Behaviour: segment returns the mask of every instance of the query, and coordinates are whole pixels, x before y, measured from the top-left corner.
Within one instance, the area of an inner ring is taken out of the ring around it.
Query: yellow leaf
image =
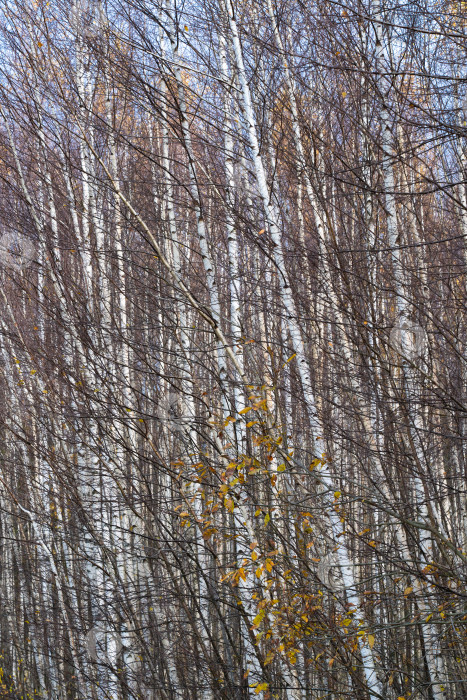
[[[334,494],[335,499],[337,499],[341,496],[341,492],[339,491],[335,491]]]
[[[413,590],[413,587],[409,586],[404,591],[404,596],[408,596]]]
[[[266,525],[268,524],[270,520],[270,516],[268,512],[268,515],[267,513],[264,519],[264,524]]]
[[[286,465],[283,463],[279,465],[277,469],[278,472],[282,472],[286,470]]]
[[[240,416],[241,415],[245,414],[251,410],[252,410],[252,407],[245,407],[245,408],[239,411]]]
[[[374,635],[370,635],[372,634],[368,635],[368,642],[371,650],[372,648],[373,650],[374,642],[375,644],[375,639]]]
[[[265,611],[264,609],[260,611],[253,620],[253,626],[258,627],[263,619],[265,615]]]
[[[263,567],[261,564],[256,570],[256,577],[259,578],[261,577],[263,569]]]

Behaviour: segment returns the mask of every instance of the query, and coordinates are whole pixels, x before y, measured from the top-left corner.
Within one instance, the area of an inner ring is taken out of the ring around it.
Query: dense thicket
[[[0,567],[0,693],[9,698],[174,700],[309,699],[460,700],[467,696],[466,609],[467,252],[465,3],[380,1],[224,0],[79,0],[73,3],[7,0],[1,7],[0,150]]]

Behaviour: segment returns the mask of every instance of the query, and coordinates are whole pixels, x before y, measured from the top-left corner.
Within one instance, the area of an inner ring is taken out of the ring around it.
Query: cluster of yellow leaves
[[[255,694],[258,694],[262,692],[268,691],[269,687],[269,684],[265,682],[261,683],[259,683],[255,686],[254,684],[249,687],[255,688]]]
[[[274,567],[274,561],[270,558],[266,558],[265,562],[259,566],[256,570],[256,577],[260,579],[262,575],[265,570],[269,573],[272,572],[272,568]]]
[[[240,568],[228,573],[221,578],[221,582],[225,582],[229,581],[233,586],[237,586],[241,580],[246,581],[248,573],[245,567],[244,566],[240,567]]]

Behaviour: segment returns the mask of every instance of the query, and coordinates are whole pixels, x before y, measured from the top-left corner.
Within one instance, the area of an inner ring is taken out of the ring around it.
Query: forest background
[[[286,0],[79,0],[75,3],[7,0],[1,5],[0,54],[0,694],[8,698],[163,700],[325,699],[461,700],[467,696],[466,605],[467,517],[466,484],[467,339],[466,2]]]

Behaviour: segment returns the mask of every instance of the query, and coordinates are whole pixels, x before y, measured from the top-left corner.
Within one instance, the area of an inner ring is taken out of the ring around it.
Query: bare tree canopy
[[[467,696],[467,26],[465,2],[286,0],[4,0],[0,16],[0,698],[60,700],[464,700]]]

